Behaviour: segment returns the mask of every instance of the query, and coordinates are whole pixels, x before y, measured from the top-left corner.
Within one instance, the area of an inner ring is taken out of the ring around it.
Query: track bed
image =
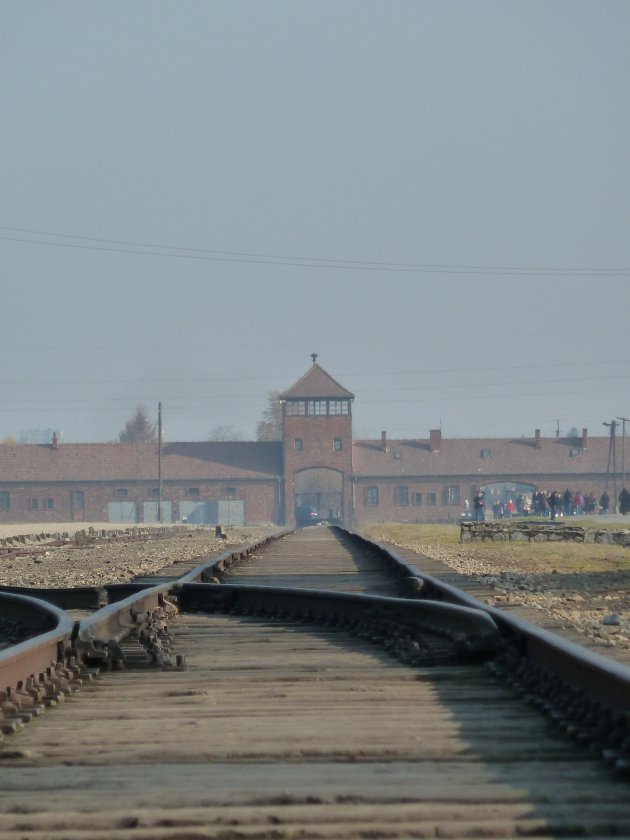
[[[226,576],[226,581],[262,585],[294,587],[398,596],[403,592],[401,582],[375,554],[367,553],[343,533],[324,526],[301,529],[269,544],[250,558],[245,564],[234,567]]]
[[[543,837],[568,836],[571,825],[594,837],[630,833],[628,786],[609,777],[599,762],[552,732],[547,722],[495,682],[481,666],[411,668],[388,659],[380,650],[337,629],[270,624],[256,619],[188,614],[177,621],[174,650],[186,651],[188,671],[132,671],[107,673],[49,715],[31,724],[11,745],[14,757],[5,757],[0,802],[0,837],[151,837],[288,837],[349,837],[358,836],[417,837],[512,836],[534,832]],[[235,833],[225,835],[226,822]]]
[[[255,838],[452,837],[630,837],[630,798],[627,784],[587,751],[561,735],[478,662],[448,664],[438,657],[433,667],[404,665],[371,639],[330,623],[295,623],[291,620],[206,612],[183,612],[171,623],[172,657],[186,656],[187,669],[141,667],[103,673],[0,746],[0,838],[55,838],[136,840],[140,838]],[[397,594],[399,579],[389,577],[375,557],[325,528],[312,528],[284,538],[243,563],[228,581]]]

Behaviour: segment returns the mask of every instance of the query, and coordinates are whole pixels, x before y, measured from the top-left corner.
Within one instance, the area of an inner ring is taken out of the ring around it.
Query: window
[[[350,415],[350,404],[349,400],[323,400],[290,400],[285,403],[285,414],[288,416],[302,416],[307,415],[311,416],[332,415]]]
[[[9,492],[4,491],[0,493],[0,511],[10,511],[10,496]]]
[[[409,495],[407,486],[395,486],[394,496],[395,506],[407,506],[409,503]]]
[[[303,443],[302,439],[298,438],[297,438],[295,439],[294,440],[294,450],[297,451],[302,451],[303,447]]]
[[[422,493],[420,492],[414,492],[412,496],[412,504],[416,506],[421,506],[422,504]]]
[[[365,501],[366,505],[376,506],[379,502],[379,494],[378,487],[374,486],[370,486],[366,488],[365,495]]]
[[[53,510],[54,508],[54,502],[53,498],[47,498],[46,501],[46,509],[49,510]]]
[[[328,406],[329,406],[328,413],[332,415],[349,415],[349,400],[330,400]]]
[[[393,454],[394,459],[400,460],[401,458],[401,454],[400,450],[395,450]]]
[[[570,457],[579,457],[581,454],[581,449],[578,447],[571,447],[569,451]]]
[[[434,493],[427,493],[427,499],[426,504],[432,506],[436,506],[437,504],[437,495]]]
[[[448,486],[447,489],[447,503],[451,505],[459,505],[460,501],[460,490],[459,486]]]
[[[227,486],[222,489],[225,496],[232,496],[236,494],[236,488],[232,486]]]
[[[480,456],[483,459],[492,457],[491,456],[491,449],[487,448],[481,449]]]
[[[72,502],[72,507],[73,511],[79,511],[84,509],[84,491],[73,491],[71,500]]]
[[[159,488],[150,488],[149,493],[150,496],[155,496],[155,497],[159,495]]]
[[[38,499],[36,498],[31,498],[28,503],[30,511],[34,511],[38,510]]]
[[[306,402],[302,400],[296,401],[288,401],[286,404],[285,413],[290,416],[302,416],[306,414]]]
[[[327,400],[308,400],[307,403],[307,414],[312,415],[319,416],[327,414]]]
[[[342,449],[342,439],[337,437],[335,437],[333,443],[333,447],[335,451],[341,451]]]
[[[199,487],[189,487],[187,490],[187,495],[193,497],[198,498],[200,494]]]
[[[127,497],[128,495],[128,489],[126,488],[116,488],[114,494],[117,497]]]

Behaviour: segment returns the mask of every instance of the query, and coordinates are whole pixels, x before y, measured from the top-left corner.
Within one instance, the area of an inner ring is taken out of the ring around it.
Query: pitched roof
[[[582,449],[582,438],[554,438],[540,438],[540,447],[533,439],[519,438],[508,439],[488,438],[460,439],[441,439],[438,451],[431,451],[429,440],[389,440],[385,450],[381,440],[358,440],[353,442],[353,471],[358,477],[385,478],[408,478],[424,476],[474,476],[476,481],[483,481],[484,476],[504,476],[508,479],[515,475],[554,475],[563,476],[591,474],[606,475],[608,461],[609,437],[589,438],[587,447]]]
[[[310,369],[292,386],[287,390],[280,394],[280,399],[323,399],[327,398],[342,399],[354,399],[354,395],[343,387],[315,362]]]
[[[586,448],[581,447],[582,438],[541,438],[539,447],[531,438],[505,438],[441,439],[438,451],[431,451],[429,439],[388,440],[386,451],[381,440],[358,440],[353,442],[353,472],[359,478],[411,479],[419,477],[469,476],[478,483],[486,476],[498,477],[558,475],[568,478],[572,475],[607,475],[609,437],[591,437]],[[157,481],[157,444],[67,444],[63,443],[56,449],[49,445],[0,445],[0,483],[41,482],[100,482]],[[188,442],[163,444],[162,473],[164,480],[192,481],[278,479],[282,474],[282,442]],[[622,471],[619,458],[616,469]]]
[[[69,481],[157,481],[157,444],[110,444],[61,444],[55,449],[49,445],[0,445],[0,482],[44,481],[48,482]],[[282,444],[278,442],[186,442],[182,443],[164,443],[162,450],[162,475],[164,480],[225,480],[275,478],[282,475]]]

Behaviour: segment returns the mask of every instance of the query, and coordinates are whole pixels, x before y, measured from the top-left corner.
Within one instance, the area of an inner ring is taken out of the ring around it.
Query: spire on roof
[[[316,353],[312,353],[311,356],[313,364],[314,366],[316,363],[316,361],[318,357],[318,354]]]

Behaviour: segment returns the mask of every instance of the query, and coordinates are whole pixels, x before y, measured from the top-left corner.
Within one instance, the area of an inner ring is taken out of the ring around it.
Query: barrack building
[[[303,377],[280,395],[282,410],[282,440],[265,442],[218,442],[73,444],[60,442],[55,435],[49,444],[0,445],[0,522],[152,522],[159,521],[235,525],[260,523],[295,524],[295,508],[312,507],[322,518],[352,526],[371,521],[457,522],[479,488],[485,491],[487,506],[533,495],[538,490],[600,495],[607,489],[613,505],[616,490],[620,490],[625,464],[610,472],[610,437],[590,437],[586,428],[578,437],[542,437],[536,429],[530,438],[444,438],[439,430],[427,430],[426,436],[408,439],[390,439],[385,431],[375,440],[353,440],[352,410],[355,397],[314,361]]]

